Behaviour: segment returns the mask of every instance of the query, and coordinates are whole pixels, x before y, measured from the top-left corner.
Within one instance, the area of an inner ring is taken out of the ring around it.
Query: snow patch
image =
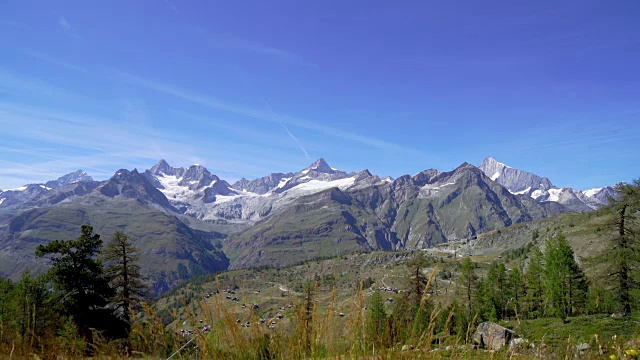
[[[291,178],[282,178],[277,186],[277,188],[281,188],[285,186],[286,184]]]
[[[40,187],[46,190],[50,190],[53,188],[46,187],[46,186],[41,184],[40,186],[39,184]]]
[[[500,174],[500,172],[499,171],[495,172],[491,177],[491,180],[494,181],[498,178],[499,178]]]
[[[204,189],[213,187],[217,182],[217,180],[212,182],[209,186],[196,190],[189,189],[189,186],[183,186],[178,184],[182,179],[174,175],[168,175],[162,172],[155,178],[161,183],[164,188],[158,189],[160,191],[172,202],[184,202],[193,204],[195,199],[204,191]],[[228,202],[240,197],[254,197],[259,195],[244,189],[241,191],[231,188],[229,189],[240,194],[228,195],[223,195],[217,194],[216,197],[215,203],[219,203]],[[189,184],[195,184],[199,181],[190,181]]]
[[[21,187],[12,189],[8,189],[4,190],[4,192],[13,191],[23,191],[27,189],[27,186],[23,186]]]
[[[546,200],[548,201],[552,201],[556,202],[559,201],[559,198],[563,191],[562,189],[553,188],[548,190],[549,196],[550,197]]]
[[[0,205],[4,202],[5,198],[0,198]]]
[[[332,181],[328,181],[312,180],[298,185],[289,190],[295,192],[307,192],[311,193],[320,191],[332,188],[337,187],[341,189],[345,189],[351,186],[355,183],[355,177],[346,178]]]
[[[544,192],[545,191],[537,189],[539,190],[535,190],[531,195],[532,198],[535,199],[536,199],[544,195]]]
[[[423,186],[422,189],[429,190],[436,190],[446,186],[453,185],[456,183],[454,182],[448,182],[450,183],[440,184],[439,185],[433,184],[428,184]]]
[[[512,192],[512,194],[517,195],[525,194],[529,192],[531,189],[531,187],[529,187],[524,190],[517,192]]]
[[[595,189],[591,189],[584,191],[583,192],[584,195],[589,198],[592,197],[601,191],[604,188],[593,188]]]
[[[182,186],[178,184],[181,180],[176,176],[172,175],[168,175],[161,172],[157,177],[158,181],[163,185],[164,189],[159,189],[167,198],[171,200],[182,201],[187,201],[194,197],[196,193],[195,191],[191,190],[186,186]]]
[[[229,196],[221,195],[216,195],[216,199],[215,204],[228,202],[241,197],[245,196],[247,195],[227,195]]]

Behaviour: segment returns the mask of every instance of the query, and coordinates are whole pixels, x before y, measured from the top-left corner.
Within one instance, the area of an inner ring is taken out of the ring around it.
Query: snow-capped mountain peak
[[[488,157],[482,163],[479,168],[492,180],[500,184],[516,195],[527,195],[539,202],[547,202],[545,201],[557,202],[564,205],[573,211],[589,211],[597,208],[607,203],[609,197],[614,195],[613,188],[609,187],[579,191],[569,188],[560,188],[553,186],[549,179],[527,172],[513,168],[499,162],[492,157]]]
[[[548,178],[543,178],[531,173],[510,167],[498,161],[491,157],[488,157],[483,161],[479,167],[491,180],[497,182],[508,189],[511,193],[522,193],[525,189],[532,192],[538,190],[545,191],[554,187]]]
[[[64,175],[60,177],[56,180],[49,181],[44,184],[47,188],[59,188],[71,184],[79,182],[90,182],[94,179],[81,169],[74,172]]]
[[[150,169],[149,168],[150,173],[154,175],[158,175],[162,174],[174,176],[180,176],[184,173],[185,169],[181,167],[179,168],[175,168],[170,165],[162,158],[159,162]]]
[[[306,169],[309,170],[314,170],[320,173],[332,174],[336,173],[337,170],[330,167],[326,161],[322,158],[320,158],[317,160]]]

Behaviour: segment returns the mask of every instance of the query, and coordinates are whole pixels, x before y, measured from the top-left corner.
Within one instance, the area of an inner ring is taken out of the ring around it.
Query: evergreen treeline
[[[390,314],[385,313],[380,294],[374,292],[369,305],[368,333],[372,344],[389,346],[399,342],[421,343],[424,334],[455,335],[463,342],[468,342],[471,328],[481,321],[497,321],[511,319],[535,319],[545,317],[556,317],[565,320],[569,317],[590,314],[609,314],[617,312],[618,316],[629,315],[638,308],[637,298],[640,287],[640,229],[637,216],[640,210],[640,180],[634,180],[632,184],[619,185],[616,189],[616,197],[610,199],[610,205],[599,210],[600,214],[609,218],[609,227],[615,235],[603,235],[602,239],[607,245],[603,252],[587,259],[578,259],[562,233],[546,240],[543,249],[529,244],[510,254],[514,258],[529,254],[523,266],[508,270],[504,263],[492,262],[484,278],[477,275],[477,265],[467,257],[459,265],[459,273],[456,279],[457,299],[447,307],[434,306],[429,289],[437,271],[437,267],[433,270],[431,278],[427,279],[420,270],[428,263],[421,255],[407,264],[410,281],[405,292],[393,306]],[[592,282],[586,276],[582,268],[585,264],[602,266],[605,276],[605,283]],[[534,230],[532,241],[538,240],[539,232]]]
[[[40,352],[67,353],[71,355],[91,354],[100,341],[107,340],[118,345],[121,351],[126,353],[130,352],[129,335],[131,328],[131,313],[148,292],[138,264],[138,250],[133,247],[125,234],[118,231],[111,242],[103,248],[100,236],[93,233],[92,226],[82,226],[80,237],[72,240],[57,240],[37,247],[36,257],[49,256],[53,264],[48,272],[37,276],[25,272],[19,281],[15,282],[0,277],[0,344],[12,344],[15,351],[15,344],[28,348],[29,352]]]

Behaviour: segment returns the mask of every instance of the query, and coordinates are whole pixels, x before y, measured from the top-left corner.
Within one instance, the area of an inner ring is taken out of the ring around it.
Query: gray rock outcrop
[[[485,347],[491,350],[498,350],[510,343],[512,339],[520,337],[515,332],[511,330],[492,322],[484,322],[479,324],[477,329],[473,336],[473,341],[481,347]]]

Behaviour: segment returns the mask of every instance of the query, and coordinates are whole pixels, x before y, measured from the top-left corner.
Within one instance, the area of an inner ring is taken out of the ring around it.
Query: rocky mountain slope
[[[34,259],[35,246],[52,240],[76,238],[81,225],[90,224],[107,241],[116,229],[124,230],[143,251],[143,266],[150,276],[158,293],[185,277],[224,269],[259,265],[280,266],[319,256],[328,256],[356,250],[376,250],[422,249],[451,241],[471,239],[480,234],[569,211],[588,211],[602,203],[612,188],[590,190],[582,192],[554,187],[548,179],[513,169],[488,157],[479,168],[466,163],[448,173],[429,168],[413,176],[405,175],[397,179],[381,178],[365,170],[349,173],[333,168],[322,158],[297,173],[275,173],[253,180],[241,179],[232,185],[209,172],[204,166],[174,167],[163,160],[144,172],[122,169],[105,181],[95,181],[82,170],[42,184],[32,184],[16,189],[0,191],[0,274],[17,277],[24,269],[42,270],[48,265],[46,259]]]
[[[579,212],[588,212],[596,209],[601,206],[606,204],[609,197],[613,196],[614,192],[613,187],[609,186],[603,188],[580,191],[569,188],[559,188],[553,185],[550,180],[525,171],[513,168],[499,162],[492,157],[488,157],[483,161],[479,167],[486,175],[506,188],[511,192],[515,194],[522,194],[527,195],[539,202],[556,202],[564,205],[572,211]]]
[[[513,194],[500,185],[492,181],[477,168],[465,163],[452,172],[441,173],[434,170],[428,170],[411,177],[407,175],[399,178],[391,183],[380,182],[374,185],[357,187],[336,187],[298,198],[291,206],[257,223],[247,230],[224,241],[224,248],[235,268],[256,265],[285,265],[316,256],[327,256],[355,250],[371,250],[414,249],[425,248],[448,241],[472,238],[477,234],[568,211],[565,207],[554,202],[542,203],[528,200],[526,196]]]
[[[175,215],[176,210],[162,193],[157,190],[140,172],[121,169],[111,179],[102,182],[86,181],[74,183],[54,189],[32,186],[20,191],[39,188],[45,191],[37,198],[31,198],[18,206],[13,206],[8,210],[3,206],[3,216],[0,222],[0,275],[16,277],[26,269],[37,271],[45,269],[48,264],[48,259],[36,259],[34,255],[37,245],[57,239],[71,239],[77,237],[81,226],[86,224],[94,226],[94,232],[102,235],[103,241],[107,242],[116,230],[123,230],[142,252],[142,266],[157,293],[167,290],[182,278],[226,269],[230,263],[220,248],[220,240],[224,235],[216,232],[196,230],[188,226]]]

